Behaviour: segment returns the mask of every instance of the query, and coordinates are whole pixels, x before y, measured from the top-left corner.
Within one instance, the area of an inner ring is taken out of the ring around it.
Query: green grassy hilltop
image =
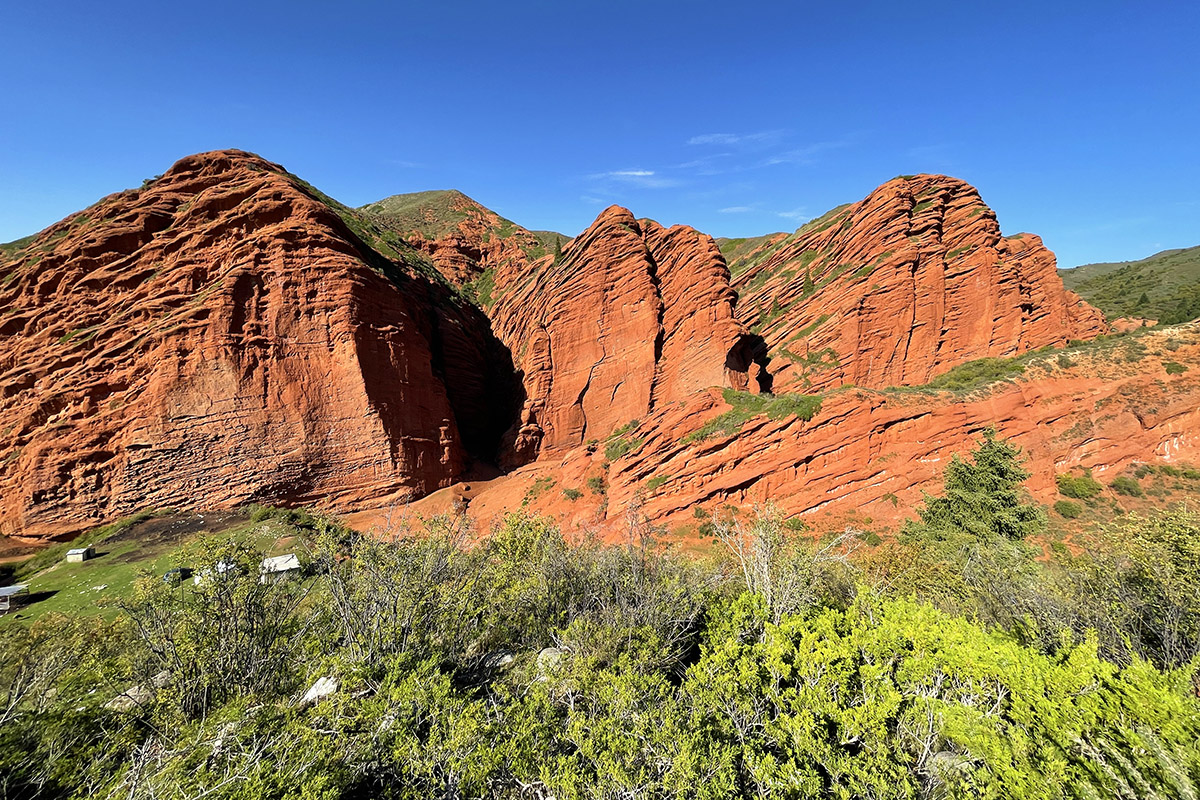
[[[1076,291],[1090,303],[1103,311],[1110,320],[1122,317],[1136,317],[1154,319],[1163,324],[1174,324],[1200,318],[1200,246],[1191,248],[1164,251],[1139,261],[1089,264],[1070,269],[1057,270],[1067,288]]]

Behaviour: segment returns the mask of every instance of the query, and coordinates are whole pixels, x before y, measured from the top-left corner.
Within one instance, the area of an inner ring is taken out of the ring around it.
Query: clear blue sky
[[[522,225],[575,234],[614,201],[665,223],[686,223],[720,237],[788,230],[842,202],[855,201],[897,173],[944,172],[972,182],[996,210],[1006,233],[1039,232],[1065,265],[1137,258],[1165,248],[1200,245],[1200,4],[1180,2],[897,3],[703,2],[276,2],[74,2],[2,4],[0,57],[0,242],[34,232],[110,192],[136,185],[191,152],[229,147],[252,150],[283,165],[343,201],[356,206],[394,193],[455,187]]]

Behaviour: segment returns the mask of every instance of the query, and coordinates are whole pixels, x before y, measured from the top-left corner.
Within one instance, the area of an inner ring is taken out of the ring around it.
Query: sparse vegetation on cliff
[[[735,435],[753,417],[764,415],[773,420],[794,416],[809,422],[820,410],[822,401],[818,395],[784,394],[779,395],[755,394],[727,389],[723,391],[723,400],[734,408],[709,421],[682,439],[684,443],[701,442],[719,432],[727,436]]]

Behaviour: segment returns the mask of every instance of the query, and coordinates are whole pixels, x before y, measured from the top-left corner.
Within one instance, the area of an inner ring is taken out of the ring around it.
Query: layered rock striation
[[[1107,332],[1104,315],[1064,288],[1056,273],[1054,256],[1035,235],[1002,236],[995,215],[971,185],[940,175],[917,175],[890,180],[859,203],[840,207],[785,237],[774,236],[731,253],[740,320],[766,340],[778,390],[818,391],[846,384],[868,387],[919,385],[963,362],[986,357],[1006,357]]]
[[[469,509],[477,518],[488,521],[519,503],[572,524],[619,530],[631,506],[671,530],[691,529],[730,506],[744,509],[770,502],[784,514],[806,520],[866,518],[885,525],[911,515],[925,491],[935,491],[952,456],[973,450],[987,427],[1020,447],[1032,476],[1027,485],[1041,502],[1052,503],[1056,497],[1055,475],[1086,469],[1105,484],[1136,463],[1196,464],[1200,453],[1200,323],[1148,333],[1131,343],[1120,339],[1072,348],[1067,359],[1055,352],[1033,357],[1019,377],[985,384],[969,392],[846,389],[828,395],[811,421],[794,414],[753,413],[728,425],[711,425],[732,411],[721,392],[709,390],[655,412],[624,438],[632,445],[610,461],[602,448],[573,450],[561,460],[536,462],[490,484],[476,487]],[[588,488],[603,484],[603,495]],[[551,491],[538,491],[552,480]]]
[[[607,437],[613,430],[706,387],[724,385],[746,390],[760,375],[754,359],[762,357],[761,342],[734,317],[735,294],[730,287],[728,270],[713,239],[683,225],[667,229],[650,220],[637,220],[627,209],[610,207],[558,257],[547,256],[532,265],[530,275],[498,296],[490,311],[497,335],[508,345],[523,376],[526,400],[513,449],[515,464],[542,454],[551,455]]]
[[[1068,369],[1045,362],[1037,377],[969,396],[897,393],[974,359],[1010,357],[1108,331],[1101,314],[1063,288],[1050,253],[1035,236],[1005,237],[973,188],[945,176],[902,177],[794,232],[726,243],[726,257],[711,238],[683,225],[667,228],[614,205],[573,241],[524,230],[453,191],[398,196],[355,210],[344,207],[270,162],[236,150],[187,157],[145,187],[115,195],[0,253],[0,534],[60,537],[147,507],[218,508],[248,502],[317,504],[340,511],[392,505],[472,481],[456,495],[484,520],[527,500],[532,485],[547,480],[576,493],[543,493],[534,508],[605,524],[636,504],[657,520],[680,521],[696,509],[771,499],[792,515],[878,506],[889,498],[913,499],[983,427],[995,426],[1029,450],[1043,487],[1057,468],[1076,463],[1102,471],[1135,459],[1193,453],[1198,373],[1134,367],[1109,375],[1100,356]],[[509,474],[489,484],[475,480],[496,465]],[[1186,347],[1172,358],[1196,360]]]
[[[146,507],[222,507],[242,502],[320,503],[339,509],[386,494],[418,497],[460,477],[474,456],[493,457],[520,394],[504,349],[491,335],[486,318],[442,284],[420,273],[413,253],[383,255],[370,245],[364,224],[271,163],[241,151],[222,151],[185,158],[144,188],[111,196],[46,230],[0,263],[0,532],[35,537],[62,536]]]

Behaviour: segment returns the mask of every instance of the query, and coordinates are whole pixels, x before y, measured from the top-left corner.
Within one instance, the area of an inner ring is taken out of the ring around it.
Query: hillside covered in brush
[[[1187,322],[1200,317],[1200,246],[1186,249],[1168,250],[1138,261],[1090,264],[1068,269],[1060,269],[1059,274],[1066,286],[1082,295],[1092,304],[1101,309],[1109,319],[1134,318],[1155,320],[1163,324]]]

